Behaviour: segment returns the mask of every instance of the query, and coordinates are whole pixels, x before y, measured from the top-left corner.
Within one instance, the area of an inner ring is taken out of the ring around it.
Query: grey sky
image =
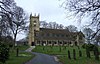
[[[60,2],[57,0],[15,0],[18,6],[21,6],[24,10],[30,14],[32,13],[34,16],[35,12],[37,15],[39,12],[40,16],[40,21],[44,21],[45,20],[47,22],[56,22],[60,24],[63,24],[65,26],[71,25],[71,24],[80,27],[78,26],[82,26],[77,23],[78,22],[73,21],[73,18],[71,19],[66,18],[67,12],[65,15],[65,10],[64,9],[60,7],[61,2]]]
[[[17,2],[17,6],[18,5],[25,9],[25,11],[29,13],[30,14],[31,12],[34,16],[35,12],[37,15],[39,12],[40,16],[40,21],[46,20],[48,22],[54,22],[54,21],[60,24],[62,24],[66,26],[72,24],[77,25],[75,24],[71,21],[70,21],[66,18],[66,14],[64,13],[64,9],[60,7],[60,3],[62,3],[57,0],[14,0]]]

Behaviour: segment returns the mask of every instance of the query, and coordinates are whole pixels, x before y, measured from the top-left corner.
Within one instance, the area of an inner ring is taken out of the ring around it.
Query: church
[[[60,45],[63,46],[72,45],[76,45],[76,46],[81,44],[84,43],[84,36],[82,32],[70,32],[69,30],[65,29],[56,29],[44,28],[40,28],[40,22],[39,17],[41,16],[37,15],[38,16],[34,15],[33,17],[31,13],[30,17],[29,32],[29,40],[28,44],[31,46],[38,45],[45,45],[43,44],[48,45],[52,45],[56,46]]]

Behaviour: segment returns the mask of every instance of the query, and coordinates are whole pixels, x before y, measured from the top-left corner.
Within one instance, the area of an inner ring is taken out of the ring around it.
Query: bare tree
[[[55,22],[51,22],[47,23],[46,21],[42,21],[40,22],[40,26],[41,28],[45,28],[56,29],[63,29],[65,27],[61,24],[59,24]]]
[[[92,29],[88,28],[84,28],[83,31],[83,32],[85,36],[85,38],[88,44],[89,44],[93,41],[91,39],[94,32]]]
[[[63,29],[64,27],[61,23],[59,26],[58,24],[58,29]]]
[[[0,21],[0,36],[7,36],[11,34],[9,30],[7,22],[4,20],[8,20],[2,16],[1,20]]]
[[[12,17],[12,25],[10,25],[10,28],[12,32],[14,40],[14,44],[15,44],[17,35],[19,33],[22,31],[27,29],[27,24],[26,26],[27,22],[26,19],[27,21],[27,16],[25,12],[21,7],[18,6],[17,5],[13,11],[15,13]]]
[[[96,44],[95,42],[96,45],[100,44],[100,35],[96,36],[95,40],[96,38]]]
[[[76,29],[78,28],[73,25],[70,25],[64,28],[67,29],[71,32],[77,32],[78,30]]]
[[[48,28],[55,29],[59,29],[59,24],[58,24],[55,22],[49,22],[48,24]]]
[[[53,22],[49,22],[48,24],[48,28],[53,29],[54,27],[52,26],[54,26]]]
[[[11,13],[12,8],[16,5],[15,4],[14,0],[1,0],[0,3],[0,36],[10,36],[11,34],[10,30],[9,30],[8,26],[11,25],[11,15],[13,15],[12,11]]]
[[[73,13],[72,16],[74,16],[75,14],[76,18],[80,19],[79,20],[80,22],[83,18],[87,17],[90,18],[89,23],[90,21],[90,25],[95,26],[97,29],[98,28],[97,30],[94,36],[100,31],[100,28],[99,28],[98,27],[100,26],[100,0],[64,0],[64,3],[63,1],[62,6],[68,11]]]
[[[17,34],[26,29],[26,27],[27,21],[26,23],[27,16],[25,12],[21,7],[17,6],[14,0],[3,0],[1,1],[0,2],[0,10],[1,8],[0,13],[1,19],[0,23],[3,23],[0,25],[0,32],[1,31],[3,31],[4,29],[2,28],[1,27],[3,26],[5,28],[6,27],[5,31],[7,31],[7,28],[12,35],[14,39],[14,45],[15,43]],[[1,30],[2,29],[3,29],[3,30]],[[3,33],[4,33],[5,32],[3,32]]]
[[[95,37],[96,42],[95,43],[96,45],[100,44],[100,32],[98,32],[98,33]]]
[[[46,21],[40,21],[40,27],[43,28],[47,28],[48,24]]]

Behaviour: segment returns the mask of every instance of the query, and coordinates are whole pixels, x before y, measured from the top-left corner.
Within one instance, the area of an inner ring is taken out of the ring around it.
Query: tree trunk
[[[14,37],[14,42],[13,46],[15,46],[16,42],[16,38],[17,34],[15,32]]]

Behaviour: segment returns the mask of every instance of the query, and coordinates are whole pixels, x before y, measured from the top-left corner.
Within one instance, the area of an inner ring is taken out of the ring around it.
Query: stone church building
[[[45,45],[43,44],[48,45],[56,45],[54,46],[59,45],[65,45],[63,46],[68,45],[79,45],[83,43],[84,41],[84,37],[82,36],[84,36],[82,32],[70,32],[69,30],[65,29],[56,29],[44,28],[40,28],[39,14],[37,17],[36,15],[34,16],[33,17],[31,13],[30,17],[29,32],[29,44],[30,46],[39,45]]]

